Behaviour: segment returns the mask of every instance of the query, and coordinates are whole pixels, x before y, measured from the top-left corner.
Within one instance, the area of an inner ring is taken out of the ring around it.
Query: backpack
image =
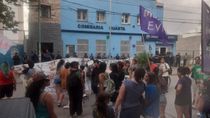
[[[171,65],[169,71],[168,69],[169,75],[172,75],[173,69],[172,71]]]
[[[169,75],[172,75],[172,71],[173,71],[170,65],[169,66],[168,64],[169,68],[165,65],[167,64],[164,64],[166,69],[170,69],[168,71]]]
[[[110,95],[112,95],[115,91],[115,84],[113,80],[109,78],[111,77],[108,75],[110,74],[106,73],[106,78],[107,78],[104,83],[105,91],[107,93]]]

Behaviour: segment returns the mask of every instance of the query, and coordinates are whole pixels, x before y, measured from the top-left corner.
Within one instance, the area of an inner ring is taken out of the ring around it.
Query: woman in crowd
[[[70,116],[73,117],[75,116],[75,112],[78,117],[82,115],[83,111],[82,105],[83,91],[84,90],[83,81],[81,77],[81,74],[78,67],[79,65],[79,63],[75,61],[74,61],[69,65],[71,65],[70,68],[71,73],[68,77],[67,82],[67,88],[69,96],[70,106],[69,105],[70,109],[69,108],[70,112]]]
[[[65,62],[67,63],[63,66],[65,67],[61,69],[60,78],[61,76],[61,87],[63,94],[64,96],[64,94],[67,90],[66,86],[67,88],[67,77],[69,76],[70,72],[70,63],[69,62]],[[63,107],[64,108],[69,108],[69,103]]]
[[[192,84],[193,88],[193,107],[197,104],[199,96],[199,93],[200,95],[202,89],[201,86],[203,82],[203,73],[201,72],[202,70],[201,61],[200,57],[196,57],[195,60],[195,64],[193,66],[191,71],[192,71],[191,77],[193,80]]]
[[[160,97],[160,118],[165,118],[165,111],[167,103],[166,94],[168,92],[169,74],[168,72],[170,68],[168,64],[169,63],[166,63],[164,58],[163,57],[160,59],[159,72],[159,80],[161,92]]]
[[[201,114],[201,118],[209,118],[210,116],[210,80],[208,80],[204,82],[204,89],[205,89],[201,96],[198,98],[197,108],[198,110]]]
[[[63,66],[65,63],[65,62],[62,58],[58,63],[56,69],[56,73],[54,82],[56,91],[57,99],[57,106],[60,107],[61,107],[64,97],[64,95],[62,91],[61,84],[61,71],[63,67]]]
[[[36,113],[36,117],[39,118],[57,118],[57,117],[54,111],[53,100],[53,99],[50,93],[44,91],[45,87],[50,85],[50,80],[46,78],[48,77],[42,72],[37,72],[33,77],[33,81],[28,87],[26,93],[26,97],[30,98],[31,102],[32,102]]]
[[[123,79],[124,81],[125,76],[125,72],[123,71],[123,67],[124,65],[122,61],[118,61],[117,64],[118,68],[118,72],[119,76],[120,86],[121,86]]]
[[[115,118],[115,116],[113,108],[110,106],[108,106],[109,100],[109,94],[102,92],[103,93],[99,93],[98,97],[97,95],[96,105],[93,110],[93,118]]]
[[[107,66],[105,62],[101,62],[99,65],[99,80],[98,89],[99,93],[101,93],[105,91],[105,82],[108,77],[108,74],[104,71],[106,71],[106,68]]]
[[[135,70],[131,80],[124,80],[120,88],[118,97],[117,98],[115,106],[115,111],[118,112],[120,111],[120,118],[139,118],[143,113],[143,106],[144,102],[143,93],[145,89],[145,86],[141,79],[143,79],[145,74],[145,70],[142,68],[137,67]],[[121,112],[120,109],[120,104],[121,106]]]
[[[183,118],[183,114],[185,117],[186,118],[190,118],[190,113],[191,97],[191,79],[187,76],[189,73],[189,69],[186,67],[179,67],[177,70],[178,77],[179,79],[177,83],[175,88],[176,92],[175,102],[175,106],[177,114],[177,118]]]
[[[115,93],[111,96],[111,100],[114,104],[115,102],[119,92],[119,89],[121,85],[121,80],[119,78],[118,68],[116,63],[111,63],[110,66],[111,73],[109,74],[110,78],[114,81],[115,87]]]
[[[12,97],[13,93],[13,90],[16,89],[16,82],[14,78],[13,72],[14,71],[10,70],[9,65],[7,62],[3,62],[1,65],[0,70],[0,99],[5,97],[5,96],[9,98]]]
[[[123,68],[125,75],[129,75],[130,62],[131,61],[127,60],[124,62],[124,67]]]
[[[150,72],[145,75],[145,76],[147,84],[145,92],[145,110],[144,112],[145,118],[159,118],[159,104],[160,92],[155,82],[155,78],[156,80],[154,73]]]

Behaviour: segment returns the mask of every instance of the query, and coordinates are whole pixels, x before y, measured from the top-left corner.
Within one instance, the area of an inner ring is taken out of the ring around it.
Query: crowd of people
[[[118,117],[123,118],[138,118],[141,116],[145,118],[165,118],[165,111],[167,104],[167,100],[166,95],[168,92],[170,81],[171,68],[164,58],[161,58],[159,63],[155,63],[155,60],[151,58],[148,64],[149,68],[140,67],[138,60],[135,58],[131,60],[119,60],[108,65],[106,62],[95,60],[80,64],[76,61],[70,62],[66,62],[62,59],[57,63],[56,72],[55,74],[46,76],[43,72],[37,72],[34,68],[34,62],[29,60],[27,63],[28,65],[22,72],[25,76],[25,85],[26,91],[25,96],[31,100],[35,109],[37,118],[55,118],[59,117],[55,114],[53,102],[57,102],[57,107],[62,107],[69,108],[70,116],[73,117],[82,115],[83,111],[83,98],[86,94],[85,88],[87,87],[95,96],[96,101],[92,109],[93,118],[114,118]],[[191,68],[184,66],[177,67],[177,75],[178,81],[175,87],[176,94],[175,95],[175,107],[177,115],[177,118],[181,118],[185,115],[185,118],[192,118],[192,107],[198,109],[202,118],[206,118],[206,116],[210,115],[210,80],[204,79],[204,75],[201,71],[201,62],[200,57],[195,57],[195,65]],[[14,78],[13,69],[5,62],[1,65],[0,74],[0,99],[6,97],[10,98],[16,88],[16,83]],[[54,101],[52,95],[44,90],[48,86],[49,86],[51,79],[55,85],[56,93],[56,101]],[[68,94],[69,102],[66,106],[64,103],[64,96],[66,91]],[[194,88],[192,94],[191,96],[191,86]]]

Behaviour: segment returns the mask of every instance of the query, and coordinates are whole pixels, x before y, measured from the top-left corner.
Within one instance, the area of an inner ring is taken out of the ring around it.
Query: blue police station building
[[[170,52],[175,53],[176,44],[177,36],[171,35],[168,36],[170,43],[166,46],[159,42],[158,37],[152,36],[142,31],[140,27],[139,6],[141,5],[148,9],[152,12],[154,17],[156,17],[161,20],[163,19],[163,5],[157,4],[155,0],[93,0],[61,0],[61,37],[63,41],[63,55],[70,54],[70,55],[75,51],[79,57],[83,57],[85,53],[89,55],[93,54],[94,56],[98,54],[102,55],[111,56],[122,55],[131,57],[141,52],[145,51],[153,55],[160,53],[163,54]]]

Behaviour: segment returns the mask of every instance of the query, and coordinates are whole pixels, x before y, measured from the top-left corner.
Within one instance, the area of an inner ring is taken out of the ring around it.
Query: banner
[[[0,35],[0,53],[2,53],[4,55],[9,51],[10,47],[14,45],[14,43],[5,37],[1,34]]]
[[[202,32],[201,36],[202,35],[201,39],[202,55],[202,68],[204,73],[206,73],[210,74],[210,8],[203,0],[202,3],[202,21],[201,19],[202,23]]]
[[[56,73],[56,69],[57,63],[58,63],[60,59],[56,59],[58,60],[49,61],[47,62],[35,63],[34,67],[36,71],[42,71],[47,75],[54,75]],[[88,66],[93,64],[93,61],[88,58],[64,58],[62,59],[66,61],[64,62],[71,62],[75,61],[79,62],[80,65],[84,65],[88,64]],[[99,61],[104,62],[107,64],[107,70],[105,71],[110,72],[111,72],[109,68],[109,66],[111,63],[115,63],[119,61],[123,61],[122,60],[118,60],[112,59],[114,60],[106,59],[99,59]],[[23,69],[29,65],[27,64],[20,64],[22,65],[18,65],[14,66],[14,69],[16,73],[22,73]]]
[[[157,36],[158,36],[160,40],[163,44],[167,44],[168,42],[168,38],[166,33],[163,27],[163,25],[158,19],[153,17],[153,15],[151,11],[147,10],[142,6],[140,6],[140,22],[141,30],[146,32],[152,35]]]

